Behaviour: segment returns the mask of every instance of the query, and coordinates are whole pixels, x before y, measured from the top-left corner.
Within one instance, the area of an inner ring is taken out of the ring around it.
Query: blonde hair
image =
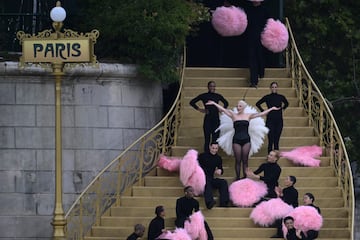
[[[244,105],[245,108],[248,104],[243,100],[239,100],[238,102],[238,106],[240,104]]]

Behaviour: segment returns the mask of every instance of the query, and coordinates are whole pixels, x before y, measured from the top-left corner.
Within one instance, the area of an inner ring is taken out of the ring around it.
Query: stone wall
[[[54,205],[55,181],[54,176],[55,151],[54,78],[51,74],[51,70],[38,67],[27,67],[19,70],[17,62],[1,62],[0,67],[0,221],[0,239],[50,239],[52,232],[51,224]],[[82,67],[66,68],[63,78],[61,101],[62,99],[63,189],[64,212],[71,206],[77,196],[97,174],[108,163],[130,144],[159,121],[162,116],[162,91],[161,84],[148,81],[137,76],[135,67],[130,65],[112,64],[100,64],[98,68]]]

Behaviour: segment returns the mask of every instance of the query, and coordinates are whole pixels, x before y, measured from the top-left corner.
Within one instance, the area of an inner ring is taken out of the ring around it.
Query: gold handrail
[[[186,64],[186,52],[184,47],[183,55],[181,59],[179,71],[180,85],[178,93],[174,102],[169,111],[159,123],[133,143],[107,165],[94,179],[79,196],[75,202],[68,211],[65,217],[67,221],[66,231],[66,238],[74,240],[77,239],[83,239],[89,232],[92,226],[97,226],[100,222],[100,218],[110,206],[116,206],[120,205],[121,196],[132,186],[137,183],[142,184],[144,176],[152,171],[156,166],[160,154],[169,154],[172,145],[176,145],[176,139],[181,117],[180,118],[181,91],[183,83],[184,72]]]
[[[313,125],[320,139],[320,146],[323,147],[325,154],[330,157],[330,164],[333,167],[338,178],[338,186],[342,188],[344,203],[344,208],[348,209],[348,223],[351,239],[352,240],[354,239],[354,219],[355,207],[353,179],[350,163],[344,142],[334,117],[325,99],[317,86],[311,77],[304,64],[297,48],[291,28],[288,19],[286,19],[286,25],[290,35],[289,44],[286,51],[286,63],[288,68],[298,95],[300,106],[303,106],[308,116],[308,122]]]

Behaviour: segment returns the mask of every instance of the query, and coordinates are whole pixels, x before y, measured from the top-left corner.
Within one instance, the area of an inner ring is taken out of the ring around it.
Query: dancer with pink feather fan
[[[248,168],[246,171],[248,177],[255,180],[259,180],[264,182],[267,186],[268,190],[267,195],[264,197],[269,198],[276,198],[277,194],[274,188],[278,187],[278,180],[280,176],[281,172],[281,168],[277,163],[278,160],[280,156],[278,151],[272,151],[268,154],[267,158],[267,162],[262,164],[254,171]],[[258,175],[263,172],[263,175]]]
[[[175,223],[176,227],[180,228],[184,228],[185,222],[194,213],[199,211],[199,203],[194,197],[194,189],[190,186],[186,186],[184,189],[184,196],[180,198],[177,199],[176,204],[176,218]],[[209,240],[213,240],[213,235],[206,221],[203,222]]]

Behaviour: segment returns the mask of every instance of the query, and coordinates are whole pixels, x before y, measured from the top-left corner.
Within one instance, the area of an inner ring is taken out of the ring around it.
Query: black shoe
[[[206,204],[208,209],[212,209],[216,203],[216,201],[212,201],[211,203],[207,204]]]
[[[270,237],[272,238],[283,238],[283,237],[276,234],[272,236]]]
[[[250,86],[252,88],[257,88],[257,85],[252,83]]]

